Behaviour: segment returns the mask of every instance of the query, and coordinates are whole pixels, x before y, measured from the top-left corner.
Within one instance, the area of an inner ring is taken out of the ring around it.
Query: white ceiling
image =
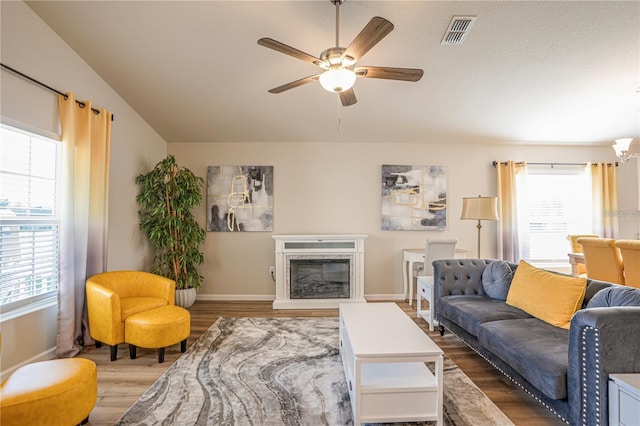
[[[340,9],[340,42],[345,47],[374,15],[392,21],[396,28],[359,61],[359,65],[423,68],[424,76],[418,83],[373,79],[358,79],[354,88],[359,103],[341,108],[337,96],[324,91],[317,81],[277,95],[266,90],[318,72],[314,66],[256,44],[260,37],[270,37],[315,56],[335,42],[335,7],[327,0],[301,1],[262,1],[67,1],[28,2],[29,6],[46,22],[168,142],[451,142],[607,143],[621,136],[640,138],[640,1],[369,1],[347,0]],[[452,46],[439,44],[453,15],[477,15],[477,20],[463,46]]]

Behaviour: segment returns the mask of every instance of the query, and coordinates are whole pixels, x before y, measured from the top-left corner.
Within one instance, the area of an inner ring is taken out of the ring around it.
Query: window
[[[526,195],[519,200],[520,224],[520,255],[522,259],[538,264],[566,264],[569,244],[566,238],[568,234],[593,233],[591,178],[584,166],[530,166],[526,177],[518,183],[518,192]],[[522,186],[524,191],[519,191]]]
[[[56,210],[56,183],[59,142],[41,136],[3,125],[0,130],[0,305],[5,312],[54,295],[58,287],[59,253],[59,223]]]

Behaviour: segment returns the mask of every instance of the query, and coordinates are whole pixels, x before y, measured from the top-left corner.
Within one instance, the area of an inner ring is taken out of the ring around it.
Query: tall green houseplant
[[[136,198],[139,208],[140,229],[145,231],[155,251],[151,272],[175,280],[177,289],[200,288],[203,279],[195,266],[203,264],[204,258],[199,246],[205,241],[206,232],[197,222],[192,212],[193,208],[201,204],[204,181],[187,168],[178,166],[173,155],[169,155],[147,173],[136,177],[136,183],[141,189]]]

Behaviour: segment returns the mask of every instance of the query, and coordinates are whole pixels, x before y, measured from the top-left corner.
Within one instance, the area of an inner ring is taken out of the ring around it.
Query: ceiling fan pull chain
[[[337,121],[336,132],[338,135],[340,131],[341,121],[341,104],[340,99],[341,98],[337,97]]]

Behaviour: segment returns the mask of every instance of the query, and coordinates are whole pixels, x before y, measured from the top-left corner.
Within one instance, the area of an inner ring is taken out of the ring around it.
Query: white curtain
[[[100,109],[98,113],[92,112],[91,101],[83,101],[78,105],[73,94],[58,97],[62,132],[62,153],[61,182],[64,182],[60,195],[61,204],[59,210],[61,219],[60,228],[60,268],[57,323],[58,329],[56,351],[57,357],[71,357],[77,355],[85,344],[92,343],[87,329],[85,298],[85,282],[87,277],[106,270],[107,241],[108,181],[111,123],[111,113]]]
[[[610,238],[617,239],[619,230],[618,213],[617,186],[617,180],[616,167],[615,163],[589,163],[586,167],[590,167],[593,199],[593,229],[594,233],[604,238]]]
[[[518,225],[522,222],[521,216],[523,203],[526,205],[526,200],[521,199],[527,194],[519,194],[517,190],[518,185],[522,185],[522,180],[526,179],[527,171],[527,167],[526,162],[505,161],[496,164],[497,176],[498,211],[499,215],[498,230],[498,258],[506,261],[517,262],[520,260],[520,248],[522,240],[528,238],[528,231],[524,232],[523,227]]]

